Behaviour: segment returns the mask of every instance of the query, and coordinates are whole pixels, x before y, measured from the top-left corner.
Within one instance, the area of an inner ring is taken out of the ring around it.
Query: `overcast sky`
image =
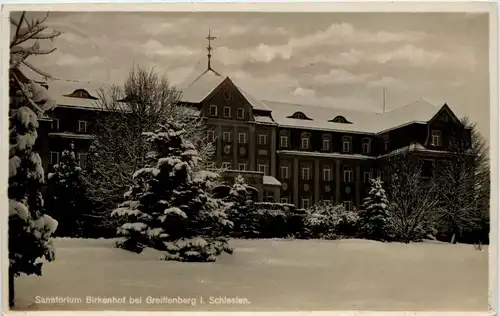
[[[206,63],[206,37],[209,28],[218,39],[213,42],[213,58],[216,70],[231,78],[246,91],[261,99],[339,107],[380,112],[383,106],[383,86],[387,92],[387,110],[405,105],[423,98],[433,103],[441,104],[447,102],[459,116],[467,115],[477,122],[483,135],[489,134],[488,19],[487,14],[443,13],[166,13],[110,13],[75,13],[53,12],[50,17],[50,25],[65,33],[54,42],[58,50],[51,55],[38,58],[33,62],[57,78],[121,84],[133,64],[154,68],[168,77],[173,84],[178,84],[188,76],[204,70]]]

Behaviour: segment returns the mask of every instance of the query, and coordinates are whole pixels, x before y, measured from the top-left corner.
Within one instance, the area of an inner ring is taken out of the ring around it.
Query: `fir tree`
[[[232,234],[239,237],[252,237],[258,234],[256,227],[257,223],[255,206],[252,201],[248,199],[249,192],[249,188],[244,179],[240,174],[235,179],[228,196],[225,200],[228,204],[228,213],[229,219],[233,222],[234,226]]]
[[[73,143],[71,143],[68,150],[63,150],[59,164],[53,165],[53,172],[48,174],[46,194],[46,207],[47,213],[57,220],[59,224],[59,228],[57,232],[57,236],[74,237],[79,237],[86,236],[89,232],[85,232],[84,225],[90,226],[88,215],[90,207],[82,174],[82,170],[76,157]]]
[[[370,190],[368,195],[365,199],[360,212],[360,226],[362,234],[366,238],[376,240],[388,240],[390,228],[389,221],[388,200],[385,191],[382,186],[382,182],[379,178],[370,180]]]
[[[135,183],[124,196],[127,200],[111,213],[125,222],[118,229],[118,235],[123,236],[116,246],[139,253],[147,246],[165,252],[165,260],[190,261],[214,261],[223,251],[231,253],[227,240],[222,235],[223,230],[233,225],[227,218],[224,202],[212,197],[208,192],[218,175],[205,171],[195,172],[199,159],[196,147],[185,138],[184,124],[177,123],[170,119],[166,124],[161,125],[155,132],[144,133],[145,138],[152,146],[153,150],[147,154],[147,163],[145,167],[136,171],[133,176]]]

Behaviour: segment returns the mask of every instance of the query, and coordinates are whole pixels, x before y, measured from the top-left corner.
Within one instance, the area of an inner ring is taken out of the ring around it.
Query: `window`
[[[301,139],[301,148],[304,149],[308,149],[309,147],[309,137],[307,136],[302,136]]]
[[[51,130],[54,131],[58,131],[59,129],[59,119],[55,118],[53,118],[51,124]]]
[[[262,145],[266,145],[267,143],[267,135],[263,134],[259,134],[259,144]]]
[[[384,138],[384,145],[385,151],[388,151],[389,149],[389,135],[385,134],[383,138]]]
[[[345,117],[341,116],[338,116],[333,119],[329,121],[331,122],[338,123],[342,123],[346,124],[350,123]]]
[[[225,106],[224,109],[224,117],[228,118],[231,117],[231,107],[227,106]]]
[[[281,166],[280,169],[281,178],[284,179],[288,179],[289,177],[288,170],[288,166]]]
[[[224,132],[223,133],[223,142],[231,142],[231,132],[226,132],[228,131]]]
[[[352,210],[352,202],[350,201],[345,201],[344,200],[343,205],[346,210]]]
[[[78,121],[78,131],[81,132],[86,132],[87,130],[87,122],[85,121]]]
[[[371,151],[371,140],[367,138],[366,138],[362,140],[362,153],[365,154],[369,154]]]
[[[59,162],[59,152],[55,152],[51,151],[50,154],[50,164],[55,165],[53,164],[58,164]]]
[[[84,168],[86,163],[86,153],[78,153],[78,163],[80,167]]]
[[[267,176],[267,165],[263,164],[259,164],[258,166],[258,170],[259,172],[263,172],[265,176],[266,174]]]
[[[308,167],[305,167],[301,168],[301,175],[303,180],[309,180],[310,178],[310,168]]]
[[[288,146],[288,137],[286,136],[280,136],[280,146],[283,148],[287,148]]]
[[[223,92],[223,96],[225,100],[230,100],[231,96],[231,94],[229,90],[224,90]]]
[[[369,182],[372,177],[372,173],[370,172],[364,172],[363,175],[363,179],[364,183],[369,183]]]
[[[344,169],[343,176],[344,182],[350,183],[351,181],[352,183],[352,171],[353,170],[345,168],[347,169]]]
[[[238,136],[238,142],[242,144],[246,144],[247,142],[247,134],[245,133],[239,133]]]
[[[326,181],[331,181],[331,177],[332,173],[331,169],[328,168],[324,168],[323,171],[323,180]]]
[[[216,105],[210,105],[210,115],[213,116],[217,116],[218,109]]]
[[[331,140],[328,138],[323,138],[323,145],[322,147],[324,151],[330,151],[331,145]]]
[[[441,131],[437,130],[433,130],[432,133],[432,137],[431,144],[434,146],[440,146],[441,144]]]
[[[302,209],[308,209],[310,205],[310,202],[308,198],[305,198],[301,199],[301,205]]]
[[[456,139],[454,137],[449,137],[448,139],[450,149],[451,148],[456,148]]]
[[[231,170],[232,168],[232,163],[230,162],[223,162],[222,164],[222,168],[225,169]]]
[[[280,200],[281,203],[284,204],[288,204],[289,203],[289,199],[286,197],[282,197]]]
[[[342,145],[343,143],[342,150],[345,153],[350,153],[352,149],[352,141],[351,137],[347,136],[345,136],[341,139],[343,139]]]
[[[207,138],[209,142],[214,142],[215,140],[215,131],[211,130],[207,131]]]
[[[241,171],[246,171],[247,167],[247,164],[245,163],[239,163],[238,165],[238,169]]]
[[[239,119],[243,119],[244,117],[244,109],[242,108],[238,108],[237,111],[237,116]]]

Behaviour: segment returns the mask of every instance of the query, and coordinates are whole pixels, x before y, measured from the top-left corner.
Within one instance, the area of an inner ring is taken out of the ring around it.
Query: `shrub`
[[[305,213],[304,224],[304,231],[306,239],[307,238],[336,239],[344,237],[351,237],[356,235],[356,226],[359,219],[357,212],[347,210],[341,205],[333,205],[332,203],[320,202],[307,209]]]

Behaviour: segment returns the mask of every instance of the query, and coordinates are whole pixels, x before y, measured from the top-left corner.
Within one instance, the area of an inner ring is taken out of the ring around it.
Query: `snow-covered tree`
[[[171,85],[165,76],[158,73],[153,69],[134,67],[130,72],[122,86],[112,86],[99,90],[99,98],[96,102],[96,107],[102,110],[103,114],[95,122],[95,141],[93,145],[95,154],[89,155],[86,173],[92,198],[95,205],[110,212],[122,198],[123,194],[133,184],[132,173],[143,166],[147,160],[145,155],[150,149],[141,132],[149,131],[151,127],[165,122],[169,117],[173,117],[178,122],[185,123],[186,133],[184,137],[192,141],[197,148],[202,160],[211,159],[215,147],[207,140],[204,122],[197,112],[190,108],[179,104],[181,92]],[[195,167],[205,167],[204,162]]]
[[[126,201],[113,211],[112,215],[121,218],[124,222],[118,229],[118,234],[123,237],[116,246],[140,253],[146,246],[165,252],[164,260],[191,261],[214,261],[223,251],[232,253],[222,232],[232,225],[225,212],[226,207],[222,201],[214,198],[208,193],[218,175],[207,171],[196,171],[199,160],[198,152],[192,142],[185,139],[186,135],[185,125],[170,119],[154,132],[147,132],[143,134],[154,149],[147,154],[147,161],[144,167],[136,171],[133,175],[134,183],[125,196]]]
[[[228,204],[228,212],[229,220],[233,221],[234,227],[231,233],[236,236],[247,237],[252,237],[257,235],[258,233],[256,225],[258,225],[254,203],[249,198],[249,188],[244,179],[240,174],[235,179],[228,196],[225,200]]]
[[[54,253],[51,238],[57,227],[57,221],[42,212],[44,206],[42,192],[44,181],[44,173],[40,157],[34,150],[34,146],[37,139],[38,116],[44,116],[45,112],[55,107],[55,102],[50,98],[47,90],[40,84],[32,81],[26,82],[20,78],[20,67],[24,66],[44,77],[50,76],[32,65],[28,60],[29,56],[48,54],[55,50],[40,47],[43,40],[52,40],[61,34],[56,31],[49,31],[45,25],[47,16],[41,19],[34,18],[29,19],[23,11],[18,17],[11,15],[10,20],[13,29],[11,33],[9,75],[11,100],[10,104],[9,123],[10,146],[9,151],[9,186],[8,190],[9,204],[9,226],[8,230],[9,238],[8,242],[9,250],[9,305],[14,306],[14,277],[23,273],[41,275],[43,259],[50,261],[54,260]],[[13,102],[12,98],[16,98],[18,102]]]
[[[390,216],[388,208],[389,205],[385,190],[382,185],[382,181],[378,178],[370,180],[370,189],[368,195],[365,199],[359,214],[360,218],[360,232],[364,238],[383,241],[389,239],[390,231]]]
[[[45,198],[47,213],[57,220],[59,224],[57,232],[57,236],[74,237],[82,237],[88,235],[88,230],[92,230],[92,226],[99,224],[99,220],[95,219],[94,215],[91,210],[82,173],[82,169],[76,156],[73,143],[71,143],[68,149],[63,151],[59,163],[53,166],[53,172],[48,174],[47,184]]]

